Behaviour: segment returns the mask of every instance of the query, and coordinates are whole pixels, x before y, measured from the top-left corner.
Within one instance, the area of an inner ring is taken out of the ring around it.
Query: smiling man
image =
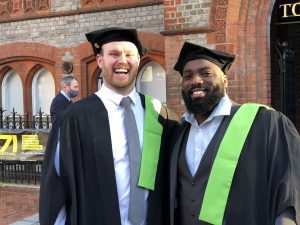
[[[169,134],[176,122],[176,118],[172,118],[170,111],[158,101],[150,97],[136,92],[135,84],[140,58],[144,53],[144,49],[138,37],[137,30],[113,27],[95,31],[86,34],[87,39],[92,45],[98,66],[101,70],[103,78],[103,84],[100,90],[87,98],[77,102],[70,107],[60,127],[59,144],[57,144],[58,135],[51,135],[47,149],[57,149],[45,153],[55,152],[55,155],[46,154],[42,174],[40,204],[40,224],[104,225],[168,225],[168,152]]]
[[[234,60],[235,56],[186,42],[183,46],[174,69],[182,75],[182,94],[187,110],[183,117],[183,122],[172,139],[174,143],[171,159],[170,182],[170,215],[171,225],[276,225],[291,225],[300,224],[300,138],[294,126],[283,114],[265,106],[256,104],[247,104],[239,105],[231,101],[227,94],[228,82],[226,74]]]

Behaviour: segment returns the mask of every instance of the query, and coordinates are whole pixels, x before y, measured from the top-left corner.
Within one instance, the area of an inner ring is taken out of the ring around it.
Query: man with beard
[[[239,105],[231,101],[226,92],[228,85],[226,74],[234,60],[235,56],[186,42],[183,46],[174,69],[182,75],[182,94],[187,110],[183,117],[183,121],[173,138],[174,141],[170,169],[170,215],[171,225],[266,225],[291,225],[300,224],[300,138],[294,126],[283,114],[265,106],[256,104],[247,104]]]
[[[86,34],[87,39],[91,43],[96,57],[96,61],[102,72],[103,84],[100,90],[87,98],[72,104],[66,113],[60,127],[59,144],[57,144],[58,136],[56,131],[50,136],[47,149],[54,149],[54,151],[46,151],[45,160],[43,165],[40,195],[40,224],[104,225],[168,225],[168,158],[167,151],[169,140],[169,134],[178,120],[172,120],[170,111],[159,102],[146,95],[135,92],[135,84],[140,58],[144,53],[144,48],[139,40],[136,29],[113,28],[94,31]]]

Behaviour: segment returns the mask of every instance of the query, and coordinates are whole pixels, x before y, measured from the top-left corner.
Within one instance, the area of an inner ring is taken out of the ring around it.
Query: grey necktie
[[[146,207],[144,190],[138,187],[138,182],[141,160],[141,154],[139,138],[137,127],[134,115],[132,110],[130,106],[131,102],[130,97],[125,97],[121,100],[120,105],[124,107],[124,120],[126,132],[127,142],[129,154],[130,172],[130,197],[129,206],[128,217],[130,221],[133,225],[140,225],[145,218],[145,209]]]

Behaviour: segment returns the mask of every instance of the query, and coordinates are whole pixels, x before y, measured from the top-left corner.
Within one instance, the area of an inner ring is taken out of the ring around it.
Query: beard
[[[190,90],[181,90],[182,96],[185,103],[185,105],[188,111],[196,115],[204,116],[208,116],[213,110],[218,103],[219,103],[221,99],[225,94],[224,85],[222,84],[214,86],[210,86],[204,84],[198,87],[194,87]],[[193,99],[191,97],[191,92],[196,88],[203,88],[207,91],[205,97]]]

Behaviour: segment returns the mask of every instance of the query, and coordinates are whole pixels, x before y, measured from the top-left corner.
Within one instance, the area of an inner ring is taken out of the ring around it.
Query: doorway
[[[300,20],[299,16],[294,16],[293,13],[297,15],[299,13],[290,7],[295,3],[286,6],[279,0],[277,0],[274,6],[272,14],[270,31],[271,69],[271,103],[272,107],[284,113],[293,123],[300,133]]]

